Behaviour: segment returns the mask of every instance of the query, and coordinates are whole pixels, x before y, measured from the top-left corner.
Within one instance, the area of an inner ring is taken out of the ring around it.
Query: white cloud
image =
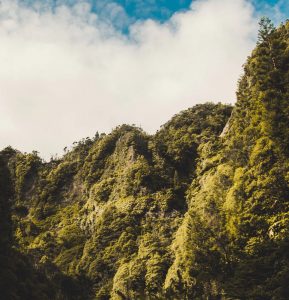
[[[10,145],[24,151],[39,150],[43,156],[47,158],[73,142],[87,136],[92,136],[96,131],[107,132],[117,125],[124,123],[134,123],[141,126],[149,132],[153,132],[178,111],[206,101],[234,102],[237,81],[242,71],[241,67],[253,46],[257,29],[252,6],[246,0],[199,0],[194,2],[189,11],[176,14],[166,23],[162,25],[150,20],[132,25],[129,39],[114,30],[108,22],[104,23],[97,15],[90,13],[90,8],[86,2],[80,2],[72,7],[62,6],[56,8],[55,12],[43,9],[41,13],[23,7],[13,0],[2,0],[0,9],[0,148]],[[114,5],[112,13],[113,17],[119,14],[124,18],[121,10]]]

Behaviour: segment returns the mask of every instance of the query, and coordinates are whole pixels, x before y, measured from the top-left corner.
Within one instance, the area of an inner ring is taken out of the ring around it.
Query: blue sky
[[[181,10],[185,10],[189,8],[191,4],[192,0],[116,0],[117,3],[124,7],[126,11],[129,16],[135,19],[141,19],[152,18],[160,21],[164,21],[168,19],[174,13]],[[285,15],[289,13],[289,1],[285,0],[252,0],[253,4],[258,12],[256,13],[265,14],[269,14],[271,8],[271,11],[278,7]]]
[[[174,1],[160,0],[116,0],[117,3],[124,7],[128,15],[133,19],[145,19],[150,18],[155,19],[160,21],[164,21],[171,17],[172,14],[176,12],[181,10],[185,10],[189,8],[192,1],[190,0],[178,0]]]
[[[85,2],[89,3],[91,7],[91,11],[106,19],[110,19],[115,27],[125,32],[127,32],[128,27],[136,21],[150,19],[160,22],[164,22],[170,19],[174,13],[188,10],[191,6],[192,0],[23,0],[29,6],[41,2],[46,4],[44,6],[53,8],[63,4],[70,6],[72,6],[80,2]],[[280,21],[285,21],[289,16],[289,0],[247,0],[252,3],[255,9],[255,15],[260,16],[265,15],[270,17],[275,23],[280,23]],[[117,4],[121,9],[116,13],[111,11],[112,4]]]

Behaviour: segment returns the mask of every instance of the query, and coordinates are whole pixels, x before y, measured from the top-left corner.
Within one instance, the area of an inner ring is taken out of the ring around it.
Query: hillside
[[[116,128],[109,134],[96,135],[93,139],[84,139],[78,143],[60,159],[52,159],[48,162],[42,161],[36,152],[27,154],[8,147],[0,152],[0,286],[3,299],[180,299],[288,299],[289,261],[289,90],[289,23],[275,29],[264,19],[259,34],[259,43],[244,66],[244,74],[239,82],[236,106],[208,103],[195,106],[176,115],[153,136],[134,126],[123,125]]]

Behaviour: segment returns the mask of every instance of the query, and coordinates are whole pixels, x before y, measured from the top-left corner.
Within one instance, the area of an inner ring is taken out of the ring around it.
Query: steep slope
[[[226,105],[209,103],[193,107],[176,115],[153,136],[148,135],[139,128],[126,125],[119,126],[109,134],[96,135],[93,139],[84,139],[78,143],[60,159],[43,162],[35,152],[25,155],[9,147],[0,152],[0,224],[1,228],[0,247],[0,275],[1,295],[6,299],[231,299],[288,299],[289,259],[289,104],[289,23],[275,30],[268,21],[263,19],[258,45],[247,62],[237,92],[238,100],[234,108]]]
[[[49,286],[49,293],[44,291],[39,283],[35,282],[35,295],[31,294],[30,299],[117,299],[128,298],[135,299],[160,297],[163,293],[162,289],[167,271],[172,262],[171,242],[187,208],[185,193],[195,173],[198,156],[198,147],[204,141],[217,139],[231,113],[231,107],[220,104],[204,104],[180,113],[169,122],[154,136],[149,136],[138,128],[126,125],[118,127],[109,135],[96,136],[94,140],[87,139],[80,142],[60,160],[52,160],[48,163],[43,163],[36,153],[24,154],[8,148],[1,152],[1,157],[7,157],[6,153],[10,153],[1,170],[6,172],[5,178],[11,181],[11,193],[1,201],[10,205],[3,214],[11,215],[11,221],[8,227],[11,232],[11,244],[43,277],[49,284],[44,282],[43,287]],[[29,293],[30,285],[23,281],[24,290],[17,293],[10,299],[22,299],[24,294]]]
[[[289,86],[289,22],[277,30],[263,31],[259,44],[245,66],[245,73],[239,84],[238,100],[221,139],[214,145],[220,149],[212,154],[204,144],[197,170],[197,179],[193,181],[188,196],[190,207],[179,230],[173,246],[175,253],[175,260],[166,277],[166,288],[173,297],[184,299],[202,299],[206,297],[220,297],[232,299],[288,299],[289,259],[288,255],[289,237],[288,227],[289,199],[289,158],[288,154],[289,120],[288,90]]]

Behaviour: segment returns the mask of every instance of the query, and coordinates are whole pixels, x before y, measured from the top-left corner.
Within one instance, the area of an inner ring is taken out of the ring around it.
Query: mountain
[[[289,154],[289,22],[275,30],[268,20],[262,19],[258,44],[244,67],[244,74],[239,82],[236,106],[208,103],[195,106],[176,115],[154,135],[148,135],[141,128],[125,125],[117,127],[109,134],[98,134],[92,139],[87,138],[79,142],[60,159],[53,158],[48,162],[42,161],[37,152],[27,154],[8,147],[0,152],[0,277],[1,299],[146,299],[288,299],[289,291]]]

